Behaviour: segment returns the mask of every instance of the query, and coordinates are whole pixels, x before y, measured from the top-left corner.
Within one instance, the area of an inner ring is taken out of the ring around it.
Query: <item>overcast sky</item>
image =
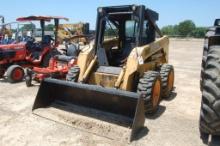
[[[160,27],[167,25],[173,24],[177,24],[181,21],[188,19],[193,20],[197,26],[209,26],[213,25],[214,19],[220,16],[220,0],[5,0],[1,2],[0,15],[5,15],[6,22],[15,21],[16,18],[21,16],[36,15],[49,15],[64,16],[70,18],[69,23],[75,23],[79,21],[85,22],[89,22],[91,24],[91,28],[95,28],[96,15],[96,11],[97,7],[102,6],[122,5],[133,4],[143,4],[148,7],[156,11],[160,14],[160,19],[158,23]]]

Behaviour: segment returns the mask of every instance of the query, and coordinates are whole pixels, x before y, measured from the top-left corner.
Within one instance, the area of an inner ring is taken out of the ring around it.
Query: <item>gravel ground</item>
[[[203,40],[180,40],[172,39],[170,43],[170,64],[174,64],[176,77],[175,82],[175,90],[173,93],[171,98],[162,102],[158,112],[155,116],[147,118],[145,124],[148,129],[143,133],[142,138],[137,141],[133,142],[127,145],[132,145],[143,146],[141,145],[154,146],[203,146],[203,145],[199,137],[198,123],[201,98],[201,94],[199,88],[200,67],[203,44]],[[60,146],[72,145],[77,146],[97,146],[126,145],[126,144],[80,130],[42,118],[32,114],[31,109],[39,86],[35,86],[31,88],[26,88],[25,83],[11,84],[7,83],[0,79],[0,146],[29,146],[27,145],[36,146],[41,145]]]

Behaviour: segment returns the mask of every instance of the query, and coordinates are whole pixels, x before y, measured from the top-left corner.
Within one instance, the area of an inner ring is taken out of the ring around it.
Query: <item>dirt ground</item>
[[[198,123],[200,106],[201,94],[199,88],[200,67],[203,44],[203,40],[178,40],[172,39],[170,43],[170,64],[175,65],[175,73],[176,77],[175,82],[175,89],[171,98],[162,102],[158,112],[155,116],[146,118],[145,126],[149,129],[145,133],[142,138],[127,145],[131,145],[144,146],[142,145],[153,146],[203,146],[203,145],[199,137]],[[0,146],[39,146],[43,145],[58,146],[74,145],[75,146],[99,146],[126,145],[125,143],[121,143],[107,138],[96,135],[42,118],[32,114],[31,110],[38,88],[38,86],[27,88],[24,83],[12,84],[7,83],[0,79]]]

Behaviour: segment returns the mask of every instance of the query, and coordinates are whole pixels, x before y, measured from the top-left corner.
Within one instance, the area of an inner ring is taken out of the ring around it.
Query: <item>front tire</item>
[[[21,82],[23,80],[24,76],[24,70],[21,66],[17,65],[11,65],[7,70],[6,77],[7,75],[7,80],[11,83]]]
[[[66,76],[66,80],[69,81],[73,82],[77,82],[79,76],[80,70],[81,69],[77,66],[73,66],[75,67],[71,67],[68,72]]]
[[[143,95],[144,96],[145,106],[145,113],[148,114],[153,114],[157,112],[161,98],[161,91],[162,87],[161,82],[161,78],[159,73],[154,71],[149,71],[145,73],[144,74],[144,75],[139,81],[137,89],[137,92]]]

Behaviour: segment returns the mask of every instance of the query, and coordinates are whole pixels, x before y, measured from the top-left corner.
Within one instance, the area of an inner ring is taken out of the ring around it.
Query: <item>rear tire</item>
[[[204,76],[204,71],[207,58],[208,50],[208,44],[206,44],[204,45],[203,54],[201,67],[200,80],[200,91],[202,91]]]
[[[173,89],[174,85],[174,77],[175,77],[174,73],[174,69],[172,65],[165,64],[161,66],[160,72],[162,83],[162,97],[165,98],[169,98],[170,95]]]
[[[66,80],[69,81],[73,82],[77,82],[79,76],[80,68],[77,66],[73,66],[75,67],[70,68],[67,75],[66,76]]]
[[[220,46],[211,46],[208,53],[204,71],[204,76],[202,90],[202,100],[200,116],[200,127],[201,135],[207,134],[216,135],[220,135]]]
[[[22,81],[24,77],[24,71],[22,67],[18,65],[11,65],[7,70],[6,77],[7,75],[7,79],[10,83],[14,83]]]
[[[145,106],[145,113],[148,114],[154,114],[158,109],[161,97],[161,91],[162,87],[161,82],[161,78],[159,73],[154,71],[149,71],[145,73],[144,74],[144,75],[139,81],[137,89],[137,92],[143,95],[144,96]]]

